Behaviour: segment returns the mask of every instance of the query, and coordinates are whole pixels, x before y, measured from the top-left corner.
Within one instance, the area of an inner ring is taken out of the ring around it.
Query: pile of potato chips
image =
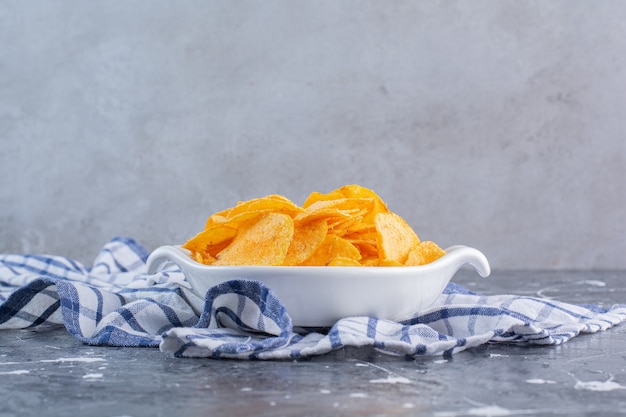
[[[414,266],[429,263],[446,254],[444,250],[431,241],[421,242],[412,228],[398,215],[390,211],[382,199],[372,190],[356,185],[348,185],[327,193],[312,192],[300,207],[281,195],[271,195],[239,203],[233,207],[211,215],[207,221],[204,230],[186,242],[183,247],[189,250],[194,259],[202,264],[213,265],[321,266]]]

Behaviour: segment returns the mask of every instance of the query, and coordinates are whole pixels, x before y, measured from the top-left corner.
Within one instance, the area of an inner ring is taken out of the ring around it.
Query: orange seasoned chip
[[[340,257],[345,258],[352,259],[357,261],[361,259],[361,255],[357,248],[350,242],[340,237],[332,235],[327,235],[324,240],[314,253],[310,257],[300,264],[304,266],[325,266],[334,258]]]
[[[369,228],[364,228],[357,231],[346,234],[344,238],[354,243],[365,243],[370,244],[376,246],[378,237],[377,230],[373,227],[367,227]]]
[[[417,235],[409,225],[398,215],[392,212],[387,213],[378,213],[375,217],[375,224],[378,235],[377,240],[378,250],[380,259],[394,261],[400,263],[405,263],[409,250],[419,244],[419,239]]]
[[[376,245],[375,244],[373,245],[368,243],[356,242],[351,242],[358,249],[361,254],[363,258],[374,258],[378,259],[378,250]]]
[[[339,199],[345,197],[340,191],[336,190],[329,193],[324,194],[319,192],[313,192],[307,197],[302,205],[303,208],[307,208],[314,203],[320,201],[327,201]]]
[[[289,215],[281,213],[265,213],[242,224],[231,244],[217,254],[217,259],[212,265],[280,265],[284,262],[294,231],[294,221]]]
[[[368,211],[368,206],[373,207],[373,199],[353,199],[341,198],[334,200],[320,200],[313,203],[306,207],[303,212],[296,215],[295,220],[302,223],[306,223],[310,221],[326,218],[330,221],[345,219],[349,219],[355,216],[363,215],[363,213]]]
[[[218,224],[223,224],[228,222],[228,218],[227,216],[229,211],[233,209],[231,208],[233,207],[229,208],[213,214],[208,218],[205,224],[205,228],[207,228],[213,225]]]
[[[378,258],[377,234],[375,229],[369,230],[365,229],[361,232],[357,232],[344,235],[343,237],[357,247],[364,258]]]
[[[192,252],[192,256],[197,262],[205,264],[212,264],[216,259],[215,257],[210,254],[197,252]]]
[[[387,259],[380,259],[378,260],[378,264],[377,266],[385,267],[394,266],[403,266],[405,265],[399,262]]]
[[[410,266],[417,266],[426,264],[434,261],[438,259],[447,253],[442,249],[435,243],[431,241],[424,241],[417,246],[410,250],[406,261],[405,265]]]
[[[357,260],[349,258],[341,257],[335,257],[330,260],[327,264],[327,266],[363,266]]]
[[[319,201],[336,200],[344,198],[356,198],[360,199],[363,198],[376,200],[377,204],[381,210],[386,211],[386,204],[373,190],[354,184],[343,186],[325,194],[318,192],[312,192],[307,198],[301,207],[306,208],[315,202]]]
[[[287,214],[291,216],[304,211],[303,209],[284,197],[277,195],[270,195],[263,197],[254,199],[243,202],[239,202],[236,206],[224,211],[212,215],[207,221],[206,228],[212,224],[218,224],[234,222],[242,222],[257,216],[261,214],[270,212]]]
[[[282,213],[292,215],[303,211],[304,210],[286,198],[276,195],[270,195],[265,197],[255,199],[244,202],[231,209],[228,214],[228,218],[233,219],[246,215],[250,213],[259,214],[266,212]]]
[[[412,265],[428,263],[446,253],[432,242],[421,243],[417,235],[404,219],[389,210],[385,202],[373,190],[354,184],[343,186],[327,193],[313,192],[307,197],[301,207],[285,197],[275,194],[239,202],[235,206],[211,215],[207,220],[203,231],[187,241],[183,247],[190,250],[192,258],[201,263],[213,265],[246,265],[385,266]]]
[[[368,257],[362,258],[359,262],[362,266],[375,267],[379,266],[379,261],[378,256],[373,256],[375,257]]]
[[[324,240],[327,234],[328,228],[325,218],[305,224],[295,224],[293,237],[286,255],[283,265],[298,265],[310,257],[314,253]]]
[[[340,188],[337,191],[343,195],[348,198],[365,198],[374,200],[374,205],[370,213],[371,221],[375,215],[375,214],[389,211],[386,204],[379,195],[372,190],[358,185],[353,184],[351,185],[347,185]]]
[[[197,260],[202,259],[201,263],[207,263],[235,237],[237,233],[237,229],[228,225],[212,225],[207,228],[186,242],[183,246],[183,248],[190,250]]]

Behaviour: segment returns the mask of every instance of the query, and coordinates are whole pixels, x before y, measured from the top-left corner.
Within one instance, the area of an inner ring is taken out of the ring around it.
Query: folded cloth
[[[626,305],[616,305],[610,308],[576,305],[538,298],[510,295],[483,296],[451,282],[432,307],[413,318],[399,323],[370,317],[350,317],[342,319],[326,331],[301,332],[293,328],[288,312],[271,290],[258,281],[248,280],[228,281],[209,289],[204,299],[194,294],[180,270],[173,266],[151,275],[146,274],[145,262],[149,253],[133,239],[115,238],[104,246],[90,269],[66,257],[43,255],[0,255],[0,330],[63,324],[71,334],[84,343],[95,345],[160,347],[161,351],[180,357],[198,357],[256,359],[278,359],[297,358],[323,354],[344,347],[370,346],[384,353],[395,355],[448,355],[486,343],[503,343],[558,345],[581,333],[591,333],[607,329],[626,320]]]

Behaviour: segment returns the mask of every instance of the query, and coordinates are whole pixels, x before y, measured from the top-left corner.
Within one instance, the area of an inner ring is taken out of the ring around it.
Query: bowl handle
[[[157,248],[150,254],[146,262],[147,272],[149,274],[153,274],[157,272],[159,268],[163,263],[170,262],[175,263],[184,272],[183,265],[189,263],[189,251],[179,246],[166,245]]]
[[[489,263],[484,254],[478,250],[474,248],[462,245],[455,245],[446,249],[446,255],[444,258],[458,269],[463,265],[468,264],[474,268],[482,278],[490,275],[491,271]]]

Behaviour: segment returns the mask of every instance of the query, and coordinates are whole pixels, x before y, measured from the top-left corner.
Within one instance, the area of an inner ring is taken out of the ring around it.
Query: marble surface
[[[531,347],[492,344],[462,352],[451,357],[426,357],[410,358],[386,356],[370,349],[344,349],[325,355],[304,360],[271,362],[173,358],[154,349],[84,346],[60,328],[0,332],[0,417],[53,415],[118,416],[226,415],[231,416],[437,416],[441,417],[542,415],[551,416],[609,416],[626,414],[626,326],[621,325],[600,333],[579,336],[561,346]],[[626,271],[564,272],[495,271],[487,280],[461,270],[454,280],[480,293],[491,294],[513,293],[552,298],[573,303],[609,305],[626,302]]]

